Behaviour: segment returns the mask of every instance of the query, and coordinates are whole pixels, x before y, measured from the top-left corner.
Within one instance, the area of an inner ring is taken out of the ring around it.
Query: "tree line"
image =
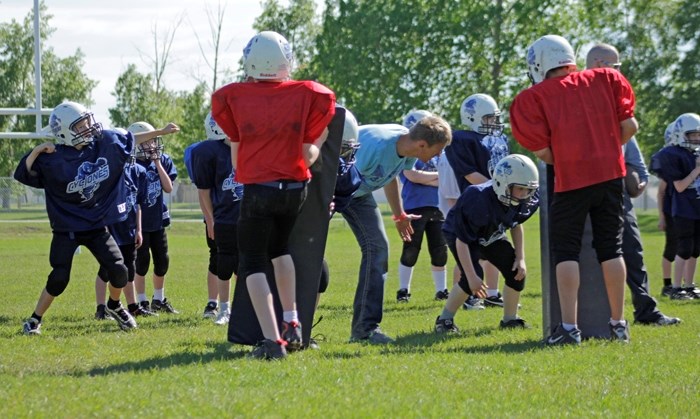
[[[584,68],[584,53],[597,41],[612,44],[621,51],[622,71],[634,86],[637,97],[637,116],[641,126],[637,139],[647,157],[662,146],[665,126],[683,112],[698,112],[696,95],[700,87],[699,19],[700,2],[692,0],[473,0],[468,2],[449,0],[327,0],[318,5],[314,0],[290,0],[283,5],[277,0],[266,0],[254,24],[254,30],[274,30],[284,35],[293,45],[297,64],[293,78],[318,80],[335,91],[339,102],[351,109],[361,123],[397,122],[412,108],[428,109],[445,117],[459,130],[459,108],[463,99],[476,92],[491,94],[506,113],[515,94],[530,85],[526,75],[525,50],[537,37],[550,33],[564,35],[577,50],[580,68]],[[182,152],[187,145],[203,138],[203,120],[209,106],[209,97],[219,81],[225,83],[241,78],[241,63],[222,67],[218,60],[221,29],[226,24],[225,9],[220,3],[217,11],[208,10],[211,36],[214,58],[206,61],[213,73],[212,82],[201,80],[192,91],[170,91],[159,78],[167,61],[168,37],[159,44],[154,32],[154,41],[161,54],[150,73],[141,73],[131,63],[118,78],[113,92],[118,104],[109,110],[112,126],[125,127],[137,120],[146,120],[157,126],[176,120],[183,132],[168,142],[167,151],[182,170]],[[31,12],[22,22],[0,23],[0,102],[5,108],[34,106]],[[43,95],[45,103],[52,104],[68,99],[90,104],[90,92],[97,83],[81,71],[85,58],[80,50],[66,58],[58,57],[49,47],[42,55]],[[8,140],[0,142],[0,176],[10,176],[21,155],[33,145],[30,141]],[[0,116],[0,130],[33,131],[33,118]],[[50,17],[42,3],[42,43],[51,35]],[[514,151],[523,151],[512,141]]]

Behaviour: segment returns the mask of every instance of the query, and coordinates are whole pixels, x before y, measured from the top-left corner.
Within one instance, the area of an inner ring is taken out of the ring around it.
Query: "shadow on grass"
[[[484,327],[465,332],[442,334],[438,334],[432,331],[426,332],[418,332],[398,337],[393,345],[386,347],[386,353],[418,353],[433,352],[437,349],[432,347],[454,339],[473,338],[477,339],[500,332],[492,328]],[[478,340],[462,347],[452,348],[448,348],[439,351],[448,352],[481,353],[508,352],[506,353],[522,353],[545,348],[540,339],[530,339],[520,342],[508,342],[483,345],[478,343]]]
[[[187,350],[166,356],[112,365],[102,368],[94,368],[80,375],[97,376],[116,374],[127,372],[140,371],[145,371],[155,369],[163,369],[180,366],[194,364],[203,364],[211,362],[220,361],[232,360],[244,358],[249,351],[248,347],[244,347],[237,345],[233,345],[227,342],[207,343],[208,348],[204,351]]]

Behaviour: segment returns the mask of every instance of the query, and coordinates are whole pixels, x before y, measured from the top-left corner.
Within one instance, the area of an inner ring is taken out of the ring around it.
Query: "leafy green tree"
[[[33,10],[20,22],[14,19],[10,23],[0,23],[0,102],[3,107],[15,107],[22,108],[35,106],[34,64],[33,53]],[[90,95],[97,82],[87,77],[82,71],[84,64],[82,52],[78,49],[74,55],[63,58],[57,56],[52,48],[42,48],[42,99],[44,107],[52,107],[65,100],[71,100],[87,105],[91,105]],[[40,140],[0,140],[0,176],[11,176],[20,158]],[[36,130],[34,117],[0,116],[0,129],[4,132],[32,132]],[[47,40],[54,30],[50,25],[51,17],[43,1],[40,6],[40,35],[43,46]],[[44,116],[44,124],[48,124],[48,119]]]

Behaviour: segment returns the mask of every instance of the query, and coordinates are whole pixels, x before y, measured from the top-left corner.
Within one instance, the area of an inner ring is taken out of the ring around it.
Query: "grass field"
[[[415,271],[411,303],[398,305],[394,299],[398,282],[396,273],[400,244],[392,225],[387,225],[392,247],[390,275],[386,287],[383,329],[398,340],[393,346],[379,347],[348,343],[352,304],[361,254],[347,225],[333,220],[327,253],[332,281],[316,315],[324,319],[312,332],[323,335],[321,350],[295,353],[282,362],[266,362],[246,359],[249,347],[228,344],[225,330],[200,317],[206,301],[206,252],[202,223],[175,221],[169,231],[171,266],[166,283],[166,294],[182,314],[138,319],[140,328],[132,333],[120,332],[114,322],[93,321],[96,263],[86,250],[75,258],[71,283],[45,316],[42,336],[28,338],[20,333],[22,320],[30,315],[49,271],[48,258],[50,232],[46,221],[18,222],[15,215],[0,212],[0,219],[16,221],[0,222],[0,284],[2,288],[0,312],[0,418],[113,416],[122,417],[349,417],[696,417],[700,416],[700,301],[676,302],[660,299],[663,312],[683,318],[683,325],[666,328],[633,325],[631,345],[591,339],[578,348],[544,348],[540,343],[542,332],[538,221],[526,223],[528,283],[523,293],[521,314],[534,328],[520,331],[499,331],[500,310],[460,311],[455,320],[462,330],[458,336],[435,336],[431,330],[443,304],[432,300],[434,292],[426,254],[422,254]],[[660,264],[663,236],[656,231],[654,214],[640,214],[653,294],[658,296],[661,287]],[[632,319],[632,308],[628,293],[626,316]]]

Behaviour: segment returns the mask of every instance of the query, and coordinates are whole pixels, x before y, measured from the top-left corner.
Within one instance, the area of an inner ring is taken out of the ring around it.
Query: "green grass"
[[[48,256],[50,233],[47,223],[0,223],[0,282],[3,288],[0,327],[0,417],[64,417],[148,415],[158,417],[212,416],[239,417],[495,417],[603,416],[608,417],[689,417],[698,415],[700,326],[698,302],[661,302],[662,311],[684,318],[682,326],[666,328],[633,326],[631,345],[595,340],[586,342],[579,348],[543,348],[540,343],[542,332],[538,223],[536,219],[526,224],[528,283],[523,293],[521,314],[534,328],[521,331],[499,331],[500,310],[461,311],[455,320],[463,331],[457,336],[439,337],[430,332],[443,304],[432,300],[434,292],[426,255],[422,254],[414,275],[411,303],[399,305],[394,302],[400,244],[391,222],[387,224],[392,247],[390,275],[386,286],[383,330],[398,338],[395,346],[377,347],[347,343],[360,254],[349,228],[341,221],[333,221],[327,255],[331,271],[331,283],[317,313],[325,318],[312,332],[324,334],[320,350],[294,354],[282,362],[261,362],[244,358],[250,348],[227,343],[226,330],[200,318],[206,299],[205,275],[207,263],[202,224],[176,221],[182,218],[199,219],[197,215],[177,217],[169,232],[171,263],[165,290],[181,315],[139,319],[139,331],[120,333],[115,323],[93,321],[95,261],[85,250],[75,258],[70,286],[46,314],[41,337],[27,337],[20,334],[21,321],[30,314],[49,271]],[[654,295],[660,291],[660,258],[663,242],[652,213],[639,215]],[[632,319],[632,307],[628,297],[626,316]],[[18,219],[1,212],[0,219]]]

